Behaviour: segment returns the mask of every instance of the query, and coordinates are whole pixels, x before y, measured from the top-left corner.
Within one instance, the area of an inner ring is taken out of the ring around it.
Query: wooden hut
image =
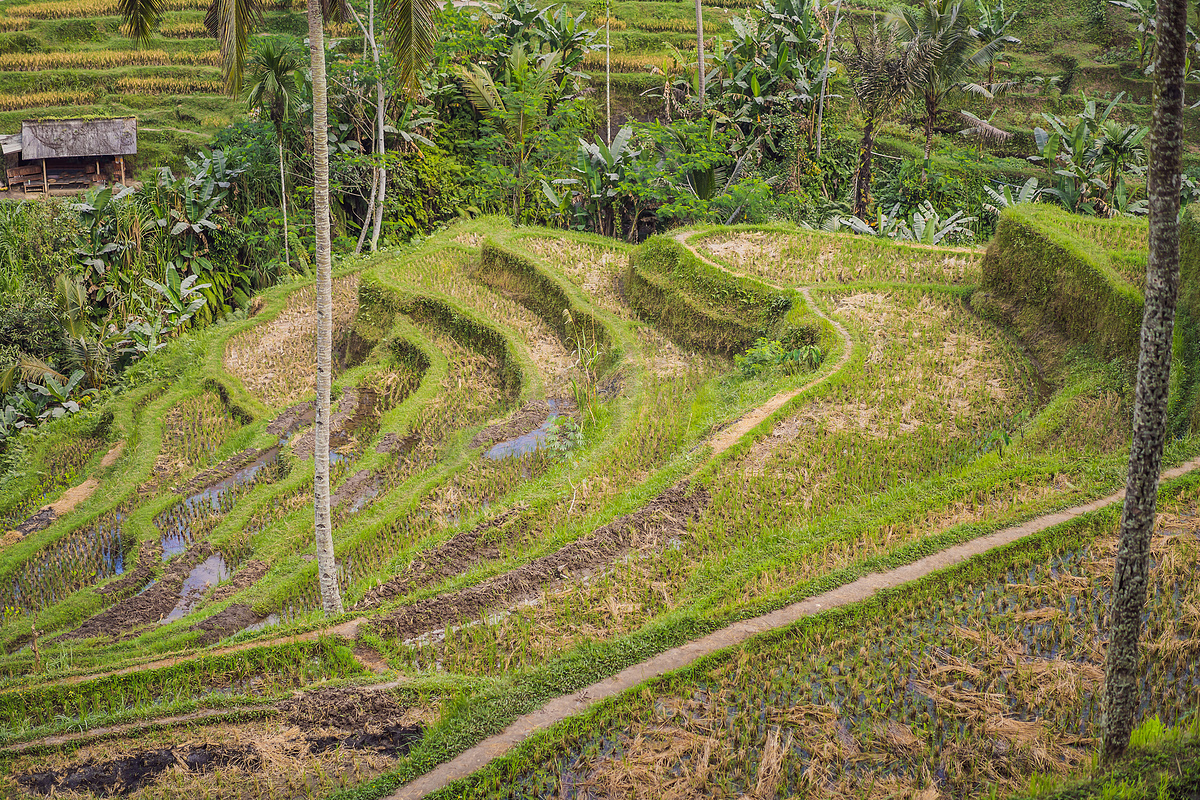
[[[137,121],[133,116],[124,118],[31,120],[22,123],[19,145],[12,136],[4,147],[9,189],[47,193],[53,189],[83,190],[93,186],[126,181],[125,157],[137,154]]]

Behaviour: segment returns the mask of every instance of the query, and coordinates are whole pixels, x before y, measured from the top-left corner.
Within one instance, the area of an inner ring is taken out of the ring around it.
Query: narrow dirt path
[[[722,453],[734,444],[755,427],[771,416],[793,399],[823,383],[839,373],[848,364],[853,348],[853,343],[847,331],[840,323],[824,314],[814,302],[808,287],[799,289],[811,311],[835,329],[841,339],[841,350],[833,368],[823,375],[796,389],[778,394],[717,433],[711,443],[713,456]]]
[[[822,376],[796,389],[778,394],[717,433],[711,442],[712,454],[716,455],[725,451],[751,430],[768,418],[793,399],[826,381],[841,371],[849,361],[853,348],[853,344],[849,334],[842,325],[822,312],[813,299],[809,287],[799,287],[799,291],[811,311],[834,328],[841,341],[841,351],[832,369]],[[727,274],[737,277],[744,277],[711,260],[694,248],[688,241],[697,231],[684,231],[675,235],[675,239],[699,260]],[[755,277],[756,281],[778,291],[786,292],[792,289]]]
[[[483,741],[433,770],[403,786],[384,800],[415,800],[465,778],[506,753],[532,735],[653,678],[687,666],[699,659],[723,649],[742,644],[756,635],[790,625],[806,617],[871,598],[883,589],[897,587],[924,577],[938,570],[960,564],[968,559],[1121,501],[1125,495],[1123,491],[1062,511],[1043,516],[949,548],[909,564],[885,572],[869,574],[848,584],[757,617],[741,621],[696,640],[664,652],[571,694],[552,699],[542,708],[518,718],[503,731]],[[1199,458],[1162,473],[1162,480],[1177,478],[1200,468]]]

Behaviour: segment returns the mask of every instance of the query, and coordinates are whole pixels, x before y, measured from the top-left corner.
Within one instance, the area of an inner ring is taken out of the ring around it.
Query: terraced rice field
[[[330,621],[320,612],[312,537],[312,286],[300,282],[269,291],[257,316],[193,333],[164,350],[154,377],[116,399],[108,429],[65,433],[30,452],[32,476],[0,512],[12,530],[0,550],[0,756],[5,790],[19,797],[73,791],[146,797],[386,796],[419,776],[444,786],[435,768],[548,702],[590,712],[539,732],[460,787],[467,796],[785,796],[887,790],[895,796],[965,796],[1083,765],[1093,740],[1114,516],[1102,510],[917,582],[692,660],[678,656],[670,674],[598,704],[581,689],[736,623],[1119,488],[1124,437],[1111,429],[1127,407],[1119,396],[1107,417],[1047,418],[1062,402],[1104,404],[1112,388],[1077,371],[1048,372],[1025,343],[976,314],[970,302],[982,252],[887,245],[814,232],[737,229],[664,240],[635,252],[624,244],[482,219],[457,225],[409,251],[345,264],[337,277],[333,434],[335,548],[346,615]],[[1188,569],[1198,546],[1193,477],[1170,483],[1158,538],[1143,716],[1176,723],[1197,707],[1195,587]],[[819,358],[751,369],[730,343],[760,334],[811,342]],[[63,513],[36,515],[87,476],[95,487]],[[1178,464],[1197,451],[1190,436],[1172,445],[1167,462]],[[119,440],[125,447],[106,467],[97,458]]]

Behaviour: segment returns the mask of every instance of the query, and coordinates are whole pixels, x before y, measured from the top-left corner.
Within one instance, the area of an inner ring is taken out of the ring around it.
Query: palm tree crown
[[[907,49],[918,47],[931,53],[923,69],[915,78],[926,112],[925,133],[926,137],[925,158],[929,158],[937,112],[949,94],[960,91],[991,98],[993,94],[986,86],[968,80],[969,74],[975,69],[986,66],[1003,48],[1006,38],[1002,35],[985,42],[976,38],[962,0],[925,0],[920,9],[898,8],[888,13],[887,20]]]

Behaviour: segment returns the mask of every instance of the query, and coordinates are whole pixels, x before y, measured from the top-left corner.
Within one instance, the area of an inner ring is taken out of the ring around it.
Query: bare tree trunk
[[[384,136],[386,95],[383,84],[379,52],[375,35],[375,23],[374,0],[370,0],[368,7],[368,22],[364,24],[351,4],[347,6],[364,36],[365,40],[371,51],[372,61],[376,75],[376,127],[373,150],[378,161],[373,172],[372,191],[363,225],[364,232],[368,221],[372,222],[373,228],[370,248],[372,252],[376,251],[381,230],[386,191],[386,169],[384,162],[386,147]],[[361,235],[355,253],[360,253],[365,238]]]
[[[821,87],[818,104],[818,110],[816,132],[816,158],[820,159],[822,146],[822,132],[824,103],[828,82],[828,72],[834,38],[840,19],[841,0],[838,0],[827,46]]]
[[[1128,746],[1138,703],[1140,619],[1148,589],[1150,540],[1155,519],[1158,484],[1165,435],[1174,321],[1180,275],[1178,215],[1180,200],[1183,135],[1183,65],[1185,60],[1187,0],[1158,0],[1159,55],[1155,71],[1156,103],[1153,113],[1149,178],[1149,252],[1130,458],[1113,587],[1109,643],[1106,655],[1102,754],[1103,761],[1110,762],[1122,755]]]
[[[927,178],[928,167],[931,156],[932,139],[934,134],[934,128],[937,110],[937,104],[927,97],[925,101],[927,115],[925,125],[925,144],[924,149],[923,178]]]
[[[606,119],[607,143],[612,144],[611,117],[612,113],[611,96],[611,39],[610,35],[611,23],[611,4],[606,0],[605,13],[605,49],[606,107]]]
[[[307,6],[313,97],[314,207],[317,273],[317,394],[315,424],[314,473],[314,524],[322,606],[327,615],[341,614],[343,610],[337,580],[330,509],[330,472],[329,455],[332,355],[332,275],[330,215],[327,88],[321,0],[307,0]]]
[[[701,0],[695,0],[698,53],[698,92],[700,109],[703,111],[705,103],[706,85],[706,75],[702,7]]]
[[[376,117],[377,128],[376,133],[376,153],[379,160],[378,171],[378,196],[375,207],[375,215],[370,249],[373,253],[377,248],[382,228],[386,197],[387,172],[385,158],[386,147],[385,136],[385,94],[375,33],[375,23],[374,0],[369,0],[369,40],[372,51],[372,57],[376,75],[377,112]]]
[[[281,132],[277,132],[279,156],[280,178],[281,197],[284,227],[285,264],[290,270],[290,258],[289,235],[287,208],[287,200],[284,161],[282,141],[282,136]]]
[[[364,216],[356,246],[354,253],[360,255],[370,224],[374,217],[374,209],[376,200],[378,179],[379,179],[378,169],[372,170],[372,181],[367,210]]]

